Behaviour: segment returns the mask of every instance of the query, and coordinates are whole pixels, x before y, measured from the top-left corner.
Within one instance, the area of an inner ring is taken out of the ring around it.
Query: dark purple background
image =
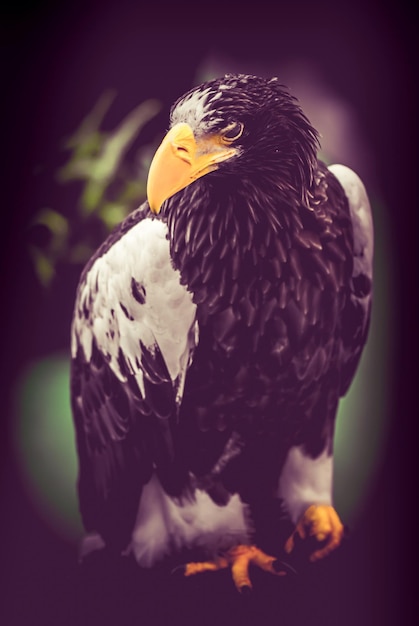
[[[2,299],[2,387],[5,393],[1,488],[2,572],[0,617],[6,625],[47,624],[133,624],[221,623],[226,616],[233,623],[232,610],[243,616],[241,624],[259,623],[261,613],[273,624],[318,624],[334,626],[407,623],[412,605],[413,586],[409,568],[416,545],[414,480],[417,468],[416,390],[417,372],[417,158],[414,142],[417,138],[415,74],[417,70],[416,32],[412,5],[398,2],[384,8],[378,3],[292,3],[292,7],[279,2],[269,9],[264,4],[220,6],[208,1],[185,6],[174,1],[170,6],[122,2],[41,4],[17,5],[2,14],[2,135],[1,154],[5,157],[1,223]],[[107,119],[111,128],[142,99],[156,96],[166,107],[145,133],[149,139],[166,127],[168,105],[191,85],[198,64],[213,50],[245,62],[307,58],[319,65],[336,92],[355,108],[373,152],[380,191],[390,214],[392,244],[389,251],[396,281],[393,306],[397,322],[391,435],[384,466],[355,537],[329,564],[320,564],[317,576],[307,575],[286,597],[269,582],[267,592],[246,608],[210,579],[170,585],[157,577],[143,581],[123,571],[79,579],[73,548],[47,528],[36,515],[21,488],[8,442],[9,391],[17,374],[28,360],[67,346],[76,275],[63,275],[49,297],[38,287],[26,250],[26,225],[41,206],[52,206],[71,216],[75,199],[54,183],[52,173],[64,156],[59,150],[63,137],[70,135],[106,88],[115,88],[119,94]]]

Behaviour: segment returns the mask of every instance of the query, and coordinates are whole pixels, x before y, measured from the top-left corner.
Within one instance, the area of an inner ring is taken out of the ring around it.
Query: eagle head
[[[249,75],[229,75],[206,82],[188,92],[176,101],[171,110],[170,119],[170,129],[156,152],[150,168],[147,187],[148,200],[152,211],[158,213],[166,200],[207,174],[211,174],[211,180],[221,180],[224,189],[239,187],[243,180],[274,188],[276,194],[281,193],[287,204],[307,204],[317,162],[318,134],[306,118],[296,100],[276,78],[266,79]]]

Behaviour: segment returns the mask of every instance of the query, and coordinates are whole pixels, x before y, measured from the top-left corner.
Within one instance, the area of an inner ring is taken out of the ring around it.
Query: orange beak
[[[238,150],[224,144],[221,137],[215,134],[201,138],[197,142],[190,126],[185,123],[178,123],[167,133],[155,154],[150,167],[147,184],[147,196],[150,207],[154,213],[158,214],[164,201],[202,176],[218,168],[218,164],[236,155]]]

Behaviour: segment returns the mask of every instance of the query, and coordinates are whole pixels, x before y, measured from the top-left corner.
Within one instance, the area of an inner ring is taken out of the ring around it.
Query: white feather
[[[348,167],[338,164],[334,164],[328,168],[336,177],[343,188],[348,201],[354,230],[354,276],[364,274],[372,279],[373,255],[373,224],[371,208],[364,184],[356,173]]]
[[[210,98],[211,90],[212,89],[208,88],[201,92],[197,91],[190,94],[177,105],[172,115],[171,122],[172,126],[182,122],[189,124],[196,138],[212,126],[221,121],[221,118],[215,118],[213,114],[205,122],[205,117],[210,110],[213,102],[221,97],[223,93],[219,92]]]
[[[193,302],[191,293],[180,282],[180,273],[172,267],[166,223],[150,218],[140,222],[131,229],[102,256],[97,259],[86,276],[86,283],[80,290],[77,307],[78,313],[74,316],[73,329],[72,353],[75,357],[78,341],[82,347],[86,359],[90,361],[93,338],[103,353],[108,355],[110,366],[120,380],[124,380],[118,364],[119,348],[123,352],[127,365],[136,379],[140,392],[144,395],[143,375],[139,365],[141,358],[140,340],[152,354],[159,347],[172,380],[184,377],[191,348],[191,336],[196,337],[194,329],[196,307]],[[132,278],[144,288],[145,301],[142,305],[133,296],[131,288]],[[87,321],[83,316],[83,301],[88,303],[89,315]]]
[[[328,444],[323,453],[315,459],[304,453],[302,446],[294,446],[289,451],[279,479],[278,488],[278,496],[283,499],[284,506],[292,521],[296,524],[305,509],[312,504],[332,504],[333,460],[333,455],[329,453]]]
[[[132,537],[131,548],[139,565],[149,567],[169,554],[182,549],[201,548],[208,553],[216,553],[237,544],[250,542],[249,515],[247,507],[237,494],[231,497],[227,505],[218,507],[205,491],[196,490],[194,502],[183,502],[181,507],[164,492],[157,477],[153,475],[148,484],[144,487]]]

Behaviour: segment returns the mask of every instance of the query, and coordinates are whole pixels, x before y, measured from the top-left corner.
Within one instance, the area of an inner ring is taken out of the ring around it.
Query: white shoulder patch
[[[338,164],[333,164],[328,169],[337,178],[343,188],[349,203],[354,232],[354,276],[362,274],[372,278],[373,268],[373,224],[371,208],[364,184],[356,173],[348,167]]]
[[[197,340],[195,316],[196,306],[192,300],[192,295],[180,282],[180,273],[172,267],[166,223],[148,217],[136,225],[118,240],[104,255],[98,258],[88,272],[85,282],[79,291],[73,323],[72,336],[72,355],[76,353],[78,343],[82,346],[86,359],[91,359],[93,337],[103,354],[107,356],[111,367],[120,380],[124,380],[118,364],[119,349],[123,352],[127,365],[136,377],[140,391],[144,394],[141,367],[141,343],[152,353],[159,346],[173,382],[180,376],[181,383],[188,365],[190,352]]]

